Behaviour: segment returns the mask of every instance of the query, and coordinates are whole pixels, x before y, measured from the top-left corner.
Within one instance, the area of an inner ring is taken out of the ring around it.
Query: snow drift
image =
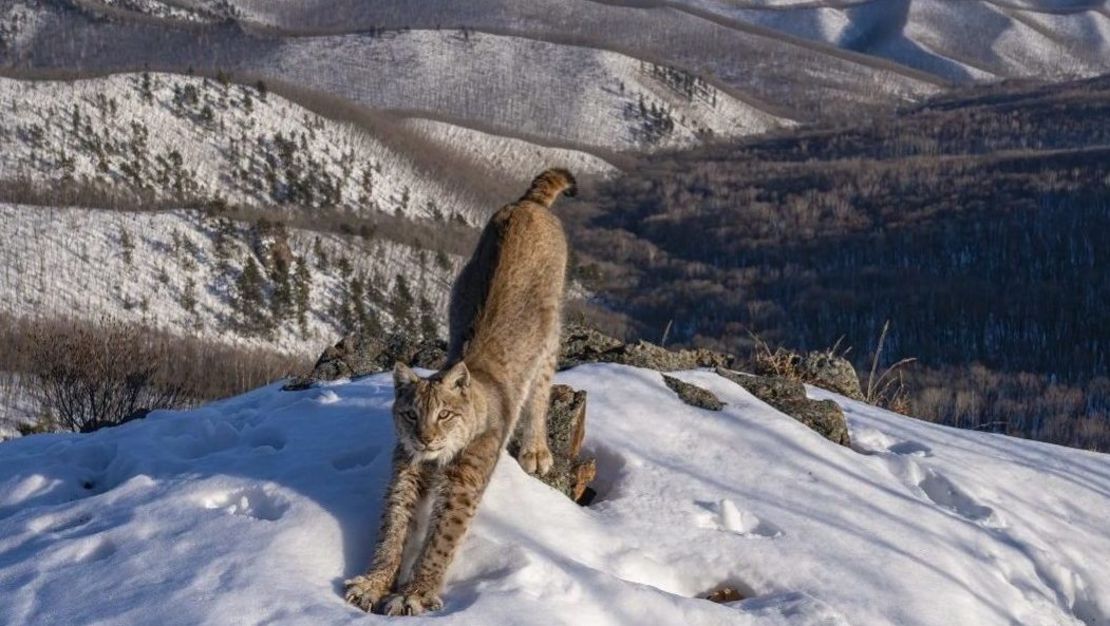
[[[855,449],[834,445],[712,372],[690,371],[677,376],[712,390],[727,404],[721,413],[685,406],[653,371],[614,365],[589,365],[562,372],[557,381],[589,391],[587,452],[599,458],[598,498],[590,507],[580,507],[526,474],[507,456],[502,460],[446,585],[444,611],[405,623],[481,624],[1110,624],[1110,456],[928,424],[813,389],[811,395],[837,400],[848,415]],[[362,571],[371,554],[392,445],[391,382],[388,373],[291,393],[274,385],[190,411],[157,412],[140,421],[86,435],[40,435],[0,444],[0,624],[366,624],[391,619],[363,614],[342,601],[342,579]],[[725,584],[739,589],[746,599],[719,605],[696,597]]]

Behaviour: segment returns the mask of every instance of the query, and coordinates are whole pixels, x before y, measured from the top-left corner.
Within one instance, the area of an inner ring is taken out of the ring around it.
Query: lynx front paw
[[[389,591],[390,584],[375,576],[370,574],[358,576],[345,581],[346,589],[345,599],[349,603],[367,612],[371,611]]]
[[[532,474],[545,475],[551,468],[554,462],[552,454],[545,442],[538,445],[528,445],[522,446],[517,456],[519,462],[522,467],[527,473]]]
[[[407,615],[420,615],[429,611],[442,610],[443,604],[438,594],[432,592],[406,591],[392,596],[387,599],[382,607],[381,613],[392,616]]]

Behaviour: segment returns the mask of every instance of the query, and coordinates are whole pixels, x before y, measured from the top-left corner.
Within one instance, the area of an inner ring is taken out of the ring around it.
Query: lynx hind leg
[[[550,402],[551,386],[557,354],[550,354],[533,379],[526,399],[521,418],[521,434],[517,456],[518,461],[524,470],[531,474],[545,475],[552,467],[554,460],[548,444],[547,427],[547,415]]]

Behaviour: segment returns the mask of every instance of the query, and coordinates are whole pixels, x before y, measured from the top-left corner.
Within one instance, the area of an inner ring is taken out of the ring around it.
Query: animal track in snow
[[[926,499],[938,507],[967,520],[981,524],[986,527],[997,528],[1005,526],[1004,522],[997,516],[991,507],[981,504],[971,495],[937,470],[924,466],[915,459],[932,456],[931,447],[915,441],[892,442],[886,434],[874,429],[867,428],[853,433],[853,447],[857,452],[882,458],[888,471],[917,495],[924,495]]]
[[[111,557],[117,550],[115,544],[109,540],[104,538],[94,539],[88,542],[76,559],[78,563],[87,563],[101,560]]]
[[[271,493],[261,486],[254,486],[208,497],[202,502],[207,509],[221,509],[231,514],[269,521],[275,521],[281,518],[290,506],[287,501],[279,495]]]
[[[773,524],[765,521],[754,514],[737,508],[735,504],[729,499],[722,499],[715,505],[707,503],[702,504],[703,508],[709,509],[712,513],[700,515],[698,521],[700,527],[735,533],[742,536],[772,538],[784,535],[783,531]]]
[[[989,526],[998,526],[999,522],[991,508],[981,504],[953,483],[943,475],[931,469],[926,469],[924,476],[917,485],[931,501],[937,505],[973,522],[981,522]]]
[[[925,457],[933,456],[930,446],[914,441],[896,441],[886,434],[873,428],[859,428],[853,430],[851,434],[852,449],[859,453],[866,455],[887,455]]]
[[[269,427],[260,427],[248,433],[246,440],[249,445],[254,448],[270,448],[275,451],[282,450],[286,444],[286,439],[283,433],[277,429]]]
[[[932,455],[931,448],[918,442],[912,441],[907,441],[895,444],[887,448],[887,452],[898,455],[917,456],[927,457]]]
[[[338,471],[346,471],[355,468],[369,466],[379,455],[381,450],[381,446],[367,446],[360,448],[351,450],[332,458],[331,463]]]
[[[186,459],[199,459],[234,447],[240,440],[239,432],[227,421],[210,421],[203,424],[188,435],[182,438],[178,447],[180,455]]]
[[[740,610],[754,621],[780,623],[790,623],[819,624],[831,626],[846,626],[850,623],[838,610],[805,592],[793,592],[782,592],[747,598],[737,602],[731,602],[726,605]]]
[[[74,516],[47,516],[34,520],[29,527],[33,532],[40,533],[62,533],[79,528],[88,524],[93,519],[91,514],[85,513]]]

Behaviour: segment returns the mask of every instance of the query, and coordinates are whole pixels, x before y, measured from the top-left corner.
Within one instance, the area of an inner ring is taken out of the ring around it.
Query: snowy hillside
[[[350,282],[353,277],[363,285],[366,306],[386,325],[392,321],[388,310],[400,274],[414,300],[425,297],[433,313],[446,310],[447,294],[460,260],[380,239],[288,228],[284,243],[292,257],[291,274],[303,265],[308,299],[290,309],[268,334],[241,330],[242,318],[236,310],[237,282],[249,261],[272,276],[273,238],[239,223],[205,217],[197,211],[134,212],[0,205],[0,312],[21,316],[73,316],[94,322],[106,317],[155,327],[225,343],[269,346],[289,353],[315,354],[352,327],[342,322],[351,298]],[[268,316],[273,305],[272,288],[261,305]],[[298,323],[298,307],[304,310],[304,324]]]
[[[709,371],[679,374],[716,392],[728,405],[719,414],[689,407],[678,400],[656,372],[597,364],[563,372],[558,381],[589,390],[587,452],[599,458],[598,500],[583,509],[524,473],[512,459],[504,456],[447,583],[443,613],[417,622],[452,624],[1001,624],[1110,624],[1110,539],[1104,529],[1110,513],[1110,457],[999,436],[947,429],[835,397],[846,409],[856,449],[836,446]],[[370,554],[392,447],[391,378],[381,375],[299,392],[281,392],[276,385],[187,412],[157,412],[146,419],[88,435],[38,435],[0,445],[0,581],[5,591],[0,621],[13,624],[386,623],[343,604],[341,580],[362,570]],[[720,606],[696,597],[725,584],[740,590],[745,599]]]
[[[951,80],[988,80],[1017,77],[1052,78],[1090,76],[1110,71],[1110,15],[1105,2],[1093,1],[1030,0],[1019,2],[924,0],[872,1],[846,3],[776,0],[738,3],[727,0],[679,0],[676,5],[781,31],[785,33],[888,59]]]
[[[468,3],[465,7],[442,6],[415,8],[396,2],[377,2],[372,6],[354,2],[326,2],[291,2],[236,0],[181,3],[155,0],[110,0],[104,2],[118,11],[175,21],[206,22],[229,18],[293,32],[350,31],[405,25],[417,28],[460,25],[496,32],[510,31],[542,39],[571,35],[595,44],[617,37],[592,28],[622,14],[633,30],[643,31],[643,13],[651,12],[650,21],[680,31],[683,25],[700,19],[706,31],[714,25],[764,37],[800,38],[832,47],[823,54],[832,57],[836,48],[871,55],[951,80],[1095,74],[1109,70],[1110,16],[1101,0],[1020,0],[1015,2],[926,0],[865,1],[779,0],[669,0],[636,0],[612,3],[538,1],[513,5],[493,1]],[[99,3],[85,0],[86,6],[95,9]]]
[[[127,4],[150,6],[150,10],[129,11],[85,1],[81,11],[65,5],[18,0],[0,0],[0,21],[4,5],[30,5],[30,18],[0,22],[19,34],[19,41],[0,51],[0,64],[16,72],[100,74],[146,67],[182,72],[190,67],[213,74],[221,69],[278,83],[296,77],[310,87],[362,103],[448,117],[446,121],[518,135],[553,143],[585,140],[590,146],[627,144],[627,120],[604,118],[606,110],[627,104],[629,93],[620,94],[619,81],[624,81],[636,108],[642,90],[649,110],[653,94],[661,105],[672,98],[664,84],[638,85],[640,61],[689,72],[731,95],[736,105],[714,112],[679,101],[674,110],[680,140],[698,127],[739,118],[742,134],[777,119],[810,121],[826,113],[900,103],[935,93],[943,80],[876,57],[852,53],[830,45],[784,36],[780,31],[710,19],[672,8],[642,9],[584,0],[536,0],[524,4],[485,0],[463,3],[415,3],[404,0],[277,2],[235,1],[236,21],[204,25],[157,17],[156,0],[129,0]],[[574,119],[574,108],[584,106],[585,120]],[[529,62],[504,61],[510,51]],[[544,124],[546,110],[557,114]]]
[[[0,136],[6,148],[0,152],[0,172],[4,179],[25,178],[39,182],[69,179],[149,192],[158,198],[222,199],[228,203],[261,206],[290,204],[305,207],[338,209],[365,214],[384,212],[430,218],[438,208],[449,217],[456,213],[478,224],[490,210],[415,164],[414,160],[354,126],[330,120],[258,88],[193,77],[150,73],[74,81],[22,81],[0,78]]]
[[[735,137],[793,124],[733,97],[692,74],[599,49],[460,30],[420,30],[371,35],[289,38],[261,62],[248,60],[242,67],[254,73],[282,76],[296,84],[339,96],[376,109],[411,111],[486,124],[502,134],[602,149],[650,149],[690,145],[705,137]]]

